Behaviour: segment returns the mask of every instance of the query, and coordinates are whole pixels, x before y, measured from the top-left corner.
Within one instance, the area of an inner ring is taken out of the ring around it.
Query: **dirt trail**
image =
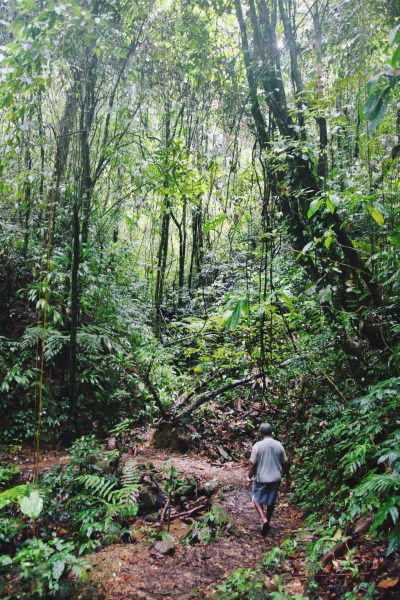
[[[245,468],[237,463],[229,463],[219,466],[212,465],[208,460],[191,456],[173,455],[148,449],[140,449],[136,457],[138,462],[150,461],[158,468],[169,458],[178,470],[199,476],[204,480],[218,479],[222,489],[217,501],[230,513],[236,524],[236,534],[228,535],[207,545],[192,546],[177,544],[174,554],[170,556],[159,555],[144,538],[133,544],[121,544],[109,546],[88,558],[93,566],[90,576],[91,583],[96,586],[99,598],[112,599],[157,599],[165,597],[181,599],[212,597],[215,589],[227,575],[239,567],[248,567],[256,564],[262,553],[281,543],[285,537],[301,525],[301,514],[299,509],[290,504],[287,494],[282,490],[272,522],[271,531],[265,539],[261,537],[259,523],[248,491],[244,488]],[[177,540],[186,533],[189,526],[177,520],[170,531]]]

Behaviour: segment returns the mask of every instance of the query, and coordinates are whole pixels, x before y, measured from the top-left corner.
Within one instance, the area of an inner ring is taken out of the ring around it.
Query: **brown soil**
[[[244,488],[245,464],[229,463],[218,466],[206,459],[193,456],[171,455],[164,452],[140,448],[136,457],[139,463],[151,461],[158,468],[170,457],[175,467],[186,474],[193,474],[209,480],[217,479],[221,487],[217,501],[228,511],[235,523],[236,531],[208,544],[192,546],[178,544],[172,556],[164,556],[157,553],[144,536],[135,543],[109,546],[88,558],[94,568],[90,571],[90,582],[96,591],[96,597],[108,599],[154,599],[166,597],[181,599],[213,597],[217,586],[236,568],[254,566],[264,552],[281,543],[285,537],[301,525],[301,514],[299,509],[290,504],[287,493],[283,490],[272,521],[271,531],[265,539],[260,534],[259,521],[251,501],[251,493]],[[175,520],[171,527],[171,532],[178,541],[187,532],[190,525]]]
[[[5,463],[10,466],[17,467],[20,472],[18,480],[24,483],[28,483],[34,481],[35,466],[33,449],[20,449],[14,453],[10,454],[7,448],[4,450],[0,445],[0,463]],[[61,464],[65,464],[69,461],[69,457],[66,452],[50,450],[48,451],[43,451],[40,453],[39,468],[39,473],[42,474],[51,470]]]

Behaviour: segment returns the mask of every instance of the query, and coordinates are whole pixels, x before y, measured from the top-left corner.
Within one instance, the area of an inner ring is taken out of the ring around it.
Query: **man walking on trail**
[[[261,423],[259,430],[263,436],[263,440],[255,443],[252,449],[250,460],[251,463],[248,471],[248,475],[245,488],[250,489],[251,482],[253,482],[252,491],[252,500],[261,519],[262,527],[261,531],[262,535],[266,535],[270,528],[270,521],[275,507],[277,496],[283,472],[285,474],[288,485],[289,483],[289,466],[285,451],[281,443],[272,438],[272,426],[268,423]],[[264,506],[266,506],[266,515],[264,512]]]

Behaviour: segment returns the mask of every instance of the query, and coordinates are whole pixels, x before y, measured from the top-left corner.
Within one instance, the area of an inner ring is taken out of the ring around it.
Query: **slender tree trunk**
[[[317,87],[317,101],[322,100],[324,96],[324,81],[322,61],[323,60],[322,39],[322,21],[323,17],[320,13],[319,4],[318,0],[316,0],[311,10],[314,29],[314,42],[316,65]],[[316,119],[319,131],[319,156],[317,166],[317,175],[323,179],[327,179],[328,171],[327,151],[328,143],[327,122],[325,116],[319,115]]]
[[[79,288],[78,275],[80,260],[80,230],[79,207],[78,198],[75,197],[73,208],[73,253],[71,275],[71,317],[70,330],[69,353],[69,408],[71,419],[75,426],[77,425],[76,421],[77,409],[77,337],[79,314]]]
[[[68,161],[68,157],[72,139],[72,131],[75,123],[76,103],[76,86],[74,85],[68,90],[63,115],[61,120],[59,134],[56,139],[55,162],[55,195],[52,227],[53,231],[52,242],[54,247],[64,236],[64,231],[57,232],[57,213],[61,205],[61,183],[67,168]],[[40,124],[42,121],[41,108],[40,110]]]
[[[171,217],[177,227],[179,240],[179,253],[178,276],[178,306],[182,306],[183,298],[183,291],[185,283],[185,270],[186,248],[186,240],[187,236],[186,229],[186,205],[187,201],[185,197],[183,202],[182,213],[182,219],[180,223],[171,211]]]
[[[157,262],[157,271],[155,295],[155,332],[161,339],[162,335],[162,323],[163,319],[162,308],[168,251],[169,241],[169,236],[171,213],[171,202],[169,192],[169,182],[165,178],[164,185],[165,192],[164,199],[160,238]],[[168,150],[170,144],[171,126],[171,122],[169,100],[167,100],[166,106],[165,149]],[[166,163],[165,168],[168,168]]]
[[[203,222],[203,207],[201,199],[199,197],[199,202],[192,208],[192,249],[188,285],[190,290],[197,288],[200,284],[200,276],[202,268],[204,255],[204,245]]]
[[[264,148],[268,147],[269,142],[265,120],[259,103],[257,91],[257,80],[254,72],[253,59],[250,52],[246,27],[241,4],[241,0],[235,0],[235,7],[240,29],[243,54],[245,63],[249,89],[249,96],[251,108],[251,111],[258,139],[261,147]]]
[[[292,22],[290,16],[291,2],[288,2],[285,6],[285,0],[278,0],[281,19],[283,24],[286,43],[288,45],[291,65],[291,77],[294,93],[296,99],[298,124],[300,128],[300,136],[302,140],[305,140],[305,126],[303,104],[304,100],[303,95],[304,88],[298,59],[298,54],[296,42],[295,31],[292,26]]]
[[[25,168],[27,173],[24,188],[24,233],[23,254],[26,258],[29,242],[29,224],[31,212],[31,193],[32,191],[31,182],[29,178],[29,175],[32,168],[32,159],[29,144],[29,139],[26,140],[25,159]]]
[[[93,53],[83,86],[82,95],[82,100],[80,124],[81,170],[82,168],[81,184],[82,222],[82,247],[88,243],[90,216],[93,192],[93,183],[91,173],[90,146],[89,137],[93,121],[96,103],[95,93],[95,89],[97,62],[97,56]]]

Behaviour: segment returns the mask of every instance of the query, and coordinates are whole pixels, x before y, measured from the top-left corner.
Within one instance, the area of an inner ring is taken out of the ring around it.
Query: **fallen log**
[[[345,540],[339,543],[330,551],[323,556],[321,562],[324,567],[334,560],[339,558],[342,556],[354,546],[356,542],[356,537],[368,532],[374,520],[374,515],[369,515],[359,520],[355,525],[354,530],[350,532],[345,531],[346,536]]]
[[[222,394],[228,391],[237,387],[245,385],[263,376],[265,376],[265,372],[258,372],[238,380],[232,381],[219,388],[205,392],[199,395],[194,403],[179,415],[175,419],[180,421],[186,419],[189,415],[196,410],[205,403]]]

